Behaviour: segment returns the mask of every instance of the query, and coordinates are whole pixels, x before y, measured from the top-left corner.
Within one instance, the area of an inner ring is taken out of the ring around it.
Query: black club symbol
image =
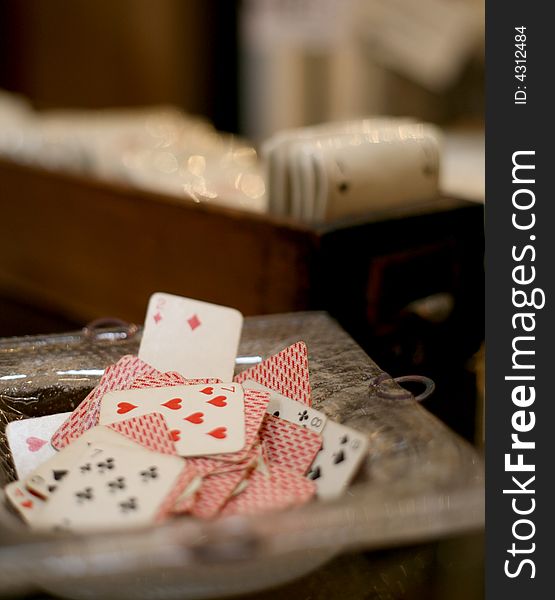
[[[80,472],[83,473],[85,473],[91,471],[91,465],[90,463],[86,463],[86,464],[81,466],[80,468]]]
[[[301,423],[309,418],[308,412],[307,410],[303,410],[303,411],[298,413],[299,422],[301,422]]]
[[[94,496],[92,487],[86,487],[85,489],[79,492],[76,492],[75,495],[77,497],[77,501],[80,505],[83,501],[87,500],[88,501],[92,500]]]
[[[143,471],[140,472],[140,473],[142,480],[146,482],[150,479],[156,479],[158,476],[157,468],[156,466],[152,466],[147,469]]]
[[[100,473],[104,473],[108,470],[110,470],[114,469],[115,465],[114,460],[113,458],[109,458],[102,462],[97,463],[97,466]]]
[[[137,499],[134,497],[132,497],[127,500],[120,503],[119,504],[120,509],[123,513],[127,513],[131,511],[137,510],[138,506],[137,503]]]
[[[125,481],[126,480],[122,477],[117,477],[116,479],[107,483],[108,487],[110,490],[110,492],[114,492],[118,490],[122,490],[126,488]]]

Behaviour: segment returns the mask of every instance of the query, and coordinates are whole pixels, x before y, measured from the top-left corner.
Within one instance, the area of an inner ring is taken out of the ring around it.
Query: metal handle
[[[127,339],[131,338],[136,335],[139,329],[137,325],[125,321],[118,318],[106,317],[101,317],[90,322],[83,328],[83,332],[86,337],[95,338],[102,334],[101,329],[111,327],[120,328]]]
[[[412,398],[418,402],[421,402],[428,398],[435,390],[435,382],[431,379],[427,377],[419,375],[409,375],[392,378],[388,373],[383,372],[378,376],[373,379],[370,385],[375,394],[381,398],[391,400],[408,400]],[[406,389],[405,394],[397,392],[392,392],[381,388],[381,383],[392,380],[399,384],[407,382],[414,382],[423,384],[425,388],[423,392],[416,396]]]

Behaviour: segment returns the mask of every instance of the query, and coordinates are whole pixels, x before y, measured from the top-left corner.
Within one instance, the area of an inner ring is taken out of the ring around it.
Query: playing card
[[[298,342],[259,364],[238,374],[233,380],[241,384],[247,380],[252,380],[269,388],[287,397],[309,406],[312,406],[311,391],[309,377],[307,348],[304,342]]]
[[[182,514],[189,513],[195,502],[197,493],[201,486],[204,478],[195,471],[196,474],[175,501],[169,512],[173,514]],[[186,464],[190,465],[189,459]]]
[[[211,378],[187,379],[178,373],[174,372],[167,372],[158,376],[146,375],[141,376],[134,380],[129,389],[140,389],[150,387],[169,387],[179,385],[195,385],[217,383],[223,383],[220,379]]]
[[[250,468],[256,464],[262,451],[262,447],[260,443],[256,442],[241,461],[235,462],[227,460],[218,460],[219,456],[213,457],[193,457],[188,459],[188,462],[203,476],[240,470],[245,470]]]
[[[312,430],[318,433],[322,432],[328,417],[323,413],[312,408],[302,403],[291,399],[253,380],[245,380],[242,383],[244,389],[253,389],[267,392],[270,397],[267,412],[272,415],[279,418]]]
[[[115,444],[135,448],[140,448],[135,442],[112,429],[102,426],[97,426],[87,431],[78,439],[55,454],[46,462],[37,467],[25,480],[25,484],[28,489],[42,498],[47,499],[55,493],[69,473],[74,464],[82,453],[101,444]]]
[[[267,393],[254,390],[246,390],[244,393],[245,415],[245,444],[243,449],[233,453],[223,454],[217,456],[218,461],[225,461],[233,463],[239,463],[248,459],[253,447],[258,441],[258,436],[266,411],[269,400],[269,397]]]
[[[176,371],[188,378],[219,378],[224,381],[232,380],[243,318],[240,312],[234,309],[163,293],[156,293],[151,296],[148,307],[138,357],[162,371]]]
[[[322,446],[322,437],[317,433],[268,414],[264,418],[260,433],[260,438],[264,446],[268,463],[272,465],[276,465],[286,470],[302,475],[306,474]]]
[[[125,355],[116,364],[108,366],[99,383],[78,406],[69,417],[59,428],[52,437],[51,443],[58,450],[62,448],[79,437],[86,431],[98,424],[99,406],[100,400],[105,393],[115,390],[127,389],[138,376],[145,375],[161,375],[161,373],[135,356]]]
[[[24,484],[20,481],[15,481],[5,485],[4,492],[7,498],[10,503],[18,513],[27,523],[31,524],[44,505],[44,501],[34,495],[26,489]]]
[[[170,431],[163,416],[159,413],[153,412],[153,413],[142,415],[106,425],[110,428],[140,445],[150,450],[164,454],[176,455],[177,453],[174,441],[175,434]]]
[[[10,422],[6,427],[6,435],[17,474],[19,479],[23,480],[37,467],[56,453],[50,442],[52,435],[71,413],[60,413],[36,418],[31,418]]]
[[[105,394],[101,402],[100,423],[106,424],[155,411],[161,413],[167,421],[177,452],[180,456],[193,456],[234,452],[243,449],[245,445],[245,418],[243,392],[242,386],[235,383],[203,385],[187,385],[164,388],[150,388],[112,392]]]
[[[322,448],[314,460],[307,477],[316,483],[318,497],[324,499],[336,498],[342,494],[358,470],[362,462],[366,458],[368,450],[368,440],[366,435],[329,419],[322,433],[323,441]]]
[[[161,521],[175,514],[175,506],[185,507],[188,502],[192,508],[196,494],[202,483],[202,478],[187,461],[170,492],[165,498],[158,511],[155,521]]]
[[[202,485],[197,493],[194,503],[190,511],[193,516],[203,519],[210,519],[215,517],[240,483],[245,477],[247,472],[245,469],[210,475],[203,478]]]
[[[276,465],[272,465],[268,473],[258,469],[253,471],[247,480],[247,485],[241,493],[232,496],[220,512],[221,516],[240,515],[250,515],[293,507],[306,503],[314,496],[316,488],[313,482],[297,474],[288,471]]]
[[[32,525],[38,529],[87,532],[106,529],[121,529],[141,526],[158,521],[165,516],[194,474],[180,457],[157,454],[141,448],[130,448],[118,445],[104,444],[87,449],[81,454],[57,491],[49,500]]]

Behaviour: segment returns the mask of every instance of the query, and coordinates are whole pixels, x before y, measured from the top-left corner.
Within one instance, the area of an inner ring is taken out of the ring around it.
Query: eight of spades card
[[[342,494],[366,457],[368,449],[368,440],[366,435],[341,424],[328,420],[323,430],[322,435],[323,440],[321,449],[317,455],[308,473],[308,478],[314,481],[317,487],[317,496],[322,499],[334,499]]]

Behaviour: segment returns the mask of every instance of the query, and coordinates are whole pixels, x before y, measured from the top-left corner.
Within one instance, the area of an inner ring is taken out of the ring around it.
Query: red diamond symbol
[[[196,314],[193,315],[193,316],[188,319],[187,320],[188,323],[192,331],[193,330],[194,330],[201,325],[201,322]]]
[[[153,317],[157,325],[162,319],[162,316],[158,311]]]

